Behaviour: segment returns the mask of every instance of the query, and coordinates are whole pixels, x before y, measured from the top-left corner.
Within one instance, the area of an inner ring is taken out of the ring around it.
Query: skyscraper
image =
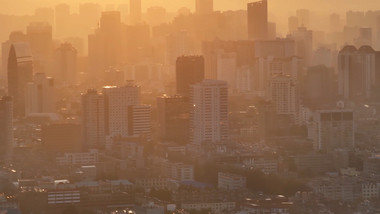
[[[106,135],[113,136],[118,136],[125,137],[130,136],[133,130],[129,130],[128,122],[129,124],[128,112],[128,107],[134,105],[141,105],[141,88],[131,83],[130,83],[122,87],[108,86],[103,88],[103,93],[105,97],[105,127]]]
[[[64,43],[59,46],[59,47],[55,52],[55,63],[56,67],[55,68],[54,77],[59,83],[68,84],[74,84],[76,83],[77,71],[77,50],[69,43]]]
[[[82,125],[84,141],[86,148],[103,148],[105,145],[105,102],[103,94],[98,94],[96,90],[88,90],[84,95],[83,93],[81,97],[82,113]]]
[[[338,94],[346,99],[361,99],[370,98],[372,95],[372,87],[376,82],[375,72],[376,60],[376,54],[374,50],[369,46],[364,46],[358,49],[353,46],[346,46],[338,53],[338,83],[339,87]]]
[[[9,54],[8,61],[8,94],[13,97],[13,101],[14,111],[15,116],[24,116],[25,112],[25,87],[28,82],[32,81],[33,69],[33,60],[31,52],[28,43],[21,42],[12,44]]]
[[[142,20],[142,11],[141,0],[130,0],[130,20],[131,24],[139,24]]]
[[[268,38],[268,15],[267,0],[262,0],[256,2],[248,3],[247,7],[248,27],[248,37],[249,39],[258,40],[264,40]]]
[[[187,95],[189,94],[190,86],[197,83],[201,82],[204,78],[205,74],[204,73],[204,60],[203,56],[182,56],[178,58],[177,57],[176,66],[176,75],[177,93],[181,95]]]
[[[269,82],[269,86],[267,96],[268,101],[271,101],[274,105],[276,109],[277,114],[284,115],[294,116],[296,113],[296,90],[295,85],[291,77],[287,75],[279,74],[271,79]]]
[[[191,86],[190,99],[190,120],[191,144],[199,146],[217,143],[226,143],[228,139],[229,126],[228,123],[228,86],[225,81],[215,80],[205,80]]]
[[[196,14],[201,15],[211,14],[213,11],[213,0],[195,0],[196,7]]]
[[[54,79],[50,77],[46,77],[45,73],[36,73],[33,78],[33,82],[27,83],[25,89],[25,115],[27,116],[32,113],[51,113],[55,112],[54,88]]]
[[[5,159],[9,159],[10,156],[13,143],[13,105],[12,98],[10,97],[2,97],[0,100],[0,158]]]
[[[107,11],[102,13],[100,21],[100,25],[98,29],[96,29],[94,34],[88,36],[88,51],[90,64],[92,69],[98,72],[102,71],[110,66],[115,66],[121,64],[123,61],[123,49],[122,26],[121,19],[119,11]]]

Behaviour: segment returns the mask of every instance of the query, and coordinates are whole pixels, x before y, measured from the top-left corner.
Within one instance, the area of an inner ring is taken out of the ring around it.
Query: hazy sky
[[[346,10],[366,10],[370,9],[375,10],[380,9],[380,0],[269,0],[269,6],[272,13],[289,13],[298,8],[307,8],[322,11],[332,11],[343,12]],[[77,4],[81,2],[97,2],[103,4],[114,4],[127,3],[128,5],[129,0],[64,0],[66,1],[58,0],[0,0],[0,13],[32,13],[35,7],[49,7],[59,3],[64,3]],[[184,6],[194,9],[194,0],[142,0],[144,9],[145,8],[152,5],[156,6],[159,5],[166,6],[169,11],[176,11],[179,7]],[[216,9],[220,10],[246,8],[246,3],[251,1],[249,0],[214,0]],[[73,11],[77,11],[77,6],[73,7]]]

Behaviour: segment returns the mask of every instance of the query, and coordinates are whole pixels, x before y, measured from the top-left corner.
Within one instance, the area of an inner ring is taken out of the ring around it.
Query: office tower
[[[151,107],[148,105],[132,105],[128,106],[128,135],[131,136],[138,136],[143,137],[148,140],[151,140]]]
[[[64,85],[75,84],[77,79],[77,50],[69,43],[62,43],[55,51],[55,57],[54,61],[55,66],[54,77],[55,78],[57,82],[61,83]]]
[[[335,81],[336,79],[334,73],[334,69],[327,67],[324,65],[319,65],[311,67],[307,69],[304,81],[302,81],[303,89],[303,103],[308,106],[314,107],[326,104],[332,103],[337,93]]]
[[[47,124],[42,126],[41,131],[41,140],[43,144],[45,149],[49,152],[57,153],[74,152],[78,152],[83,151],[81,126],[79,124],[69,123],[64,123],[62,124]]]
[[[313,120],[308,124],[308,132],[309,138],[313,140],[313,145],[315,150],[328,151],[332,151],[339,148],[342,149],[353,149],[355,145],[355,140],[354,133],[355,131],[354,114],[352,110],[344,109],[335,109],[333,110],[319,110],[315,112],[313,116]]]
[[[263,0],[255,2],[249,3],[248,3],[247,7],[248,27],[248,38],[254,40],[266,40],[268,36],[268,15],[267,0]]]
[[[33,71],[33,60],[29,45],[28,43],[21,42],[19,43],[15,43],[11,46],[8,59],[8,94],[13,97],[14,114],[16,117],[20,117],[24,116],[25,110],[25,87],[28,82],[32,81]]]
[[[92,69],[98,72],[102,71],[110,66],[114,66],[122,64],[123,60],[122,31],[122,26],[120,18],[120,11],[106,11],[108,12],[103,12],[100,21],[100,25],[98,29],[96,29],[95,34],[89,35],[88,42],[88,51],[90,64]]]
[[[292,16],[288,18],[288,22],[289,32],[287,33],[291,34],[297,30],[299,26],[299,21],[297,17],[296,16]]]
[[[70,31],[70,7],[68,4],[57,4],[55,8],[55,35],[59,36],[57,37],[62,37],[67,36]]]
[[[269,82],[269,86],[266,94],[267,96],[267,100],[272,102],[275,107],[277,114],[281,115],[285,115],[294,116],[296,113],[296,89],[295,84],[290,76],[281,74],[271,78]]]
[[[312,61],[313,51],[313,32],[305,27],[300,27],[290,36],[295,40],[296,54],[296,55],[304,59],[305,65],[307,66],[311,65]]]
[[[142,11],[141,0],[130,0],[130,23],[134,25],[135,24],[139,24],[142,20]]]
[[[0,100],[0,156],[1,158],[6,160],[10,158],[12,146],[13,146],[13,105],[12,98],[10,97],[2,97]]]
[[[25,115],[27,116],[33,113],[55,113],[54,85],[54,79],[50,77],[46,77],[45,73],[36,73],[33,78],[33,82],[27,83],[25,89]]]
[[[187,98],[180,96],[174,96],[170,97],[165,95],[157,98],[157,106],[158,128],[159,138],[165,141],[174,142],[174,143],[183,145],[188,143],[189,139],[189,102]]]
[[[296,15],[299,21],[300,26],[308,28],[309,26],[310,28],[310,11],[306,9],[299,9],[296,11]]]
[[[106,135],[113,136],[118,136],[125,137],[129,136],[132,131],[128,129],[129,118],[128,117],[128,107],[132,105],[141,105],[141,87],[137,86],[132,83],[128,83],[127,85],[120,87],[111,86],[107,86],[103,88],[103,93],[105,97],[105,117]]]
[[[201,15],[205,15],[213,13],[213,1],[215,0],[195,0],[195,4],[196,14]]]
[[[197,83],[201,82],[204,78],[204,60],[203,56],[182,56],[178,58],[177,57],[176,66],[176,75],[177,93],[185,96],[189,95],[190,86]]]
[[[150,26],[156,26],[161,24],[166,23],[166,9],[163,7],[156,6],[154,7],[149,7],[147,10],[147,19]]]
[[[14,43],[21,42],[25,42],[26,40],[26,35],[21,31],[14,31],[10,33],[9,38],[8,40],[2,43],[1,51],[2,55],[2,63],[1,61],[2,68],[0,74],[0,82],[4,81],[7,82],[7,76],[8,62],[9,52],[12,44]],[[7,85],[6,83],[3,85]]]
[[[81,95],[82,123],[82,128],[85,146],[87,148],[105,148],[105,102],[104,95],[98,94],[96,90],[88,90],[86,93]]]
[[[372,48],[368,46],[364,46],[358,49],[353,46],[346,46],[338,53],[338,83],[339,87],[338,94],[346,99],[367,99],[374,95],[372,92],[372,88],[376,82],[375,70],[376,64],[376,52]]]
[[[198,146],[222,143],[226,143],[229,137],[228,112],[228,87],[226,82],[218,80],[203,80],[202,82],[192,85],[190,95],[190,135],[191,143]]]

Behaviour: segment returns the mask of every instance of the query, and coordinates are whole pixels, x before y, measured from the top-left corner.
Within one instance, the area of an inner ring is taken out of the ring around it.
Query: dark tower
[[[267,0],[263,0],[255,2],[249,3],[248,3],[247,7],[248,27],[248,37],[249,39],[258,40],[263,40],[267,39],[268,35],[268,15]]]
[[[14,109],[14,114],[16,117],[20,117],[24,116],[25,112],[25,87],[26,83],[31,82],[33,77],[33,61],[30,49],[28,43],[21,42],[12,44],[9,54],[8,63],[8,94],[13,97]]]
[[[204,80],[205,75],[204,70],[204,60],[203,56],[182,56],[177,58],[176,65],[176,80],[177,88],[176,86],[177,92],[178,94],[186,96],[189,94],[190,86],[194,84],[198,83]]]

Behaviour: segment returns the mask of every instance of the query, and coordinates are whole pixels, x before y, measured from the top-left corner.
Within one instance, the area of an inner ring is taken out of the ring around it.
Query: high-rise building
[[[54,79],[50,77],[46,77],[45,73],[36,73],[33,78],[33,82],[27,82],[25,89],[25,115],[27,116],[32,113],[51,113],[55,112],[55,108],[54,103],[55,105],[54,94]]]
[[[103,94],[98,94],[96,90],[88,90],[84,95],[83,93],[81,97],[82,113],[82,127],[85,147],[90,148],[104,148],[105,144],[105,100]]]
[[[131,136],[138,136],[143,137],[148,140],[151,140],[151,107],[148,105],[132,105],[128,106],[128,135]]]
[[[115,136],[128,137],[132,131],[129,128],[128,107],[134,105],[141,105],[141,88],[129,82],[127,85],[120,87],[111,86],[107,86],[103,88],[103,93],[105,97],[105,119],[106,135]]]
[[[0,83],[4,83],[4,85],[7,85],[7,78],[8,60],[10,49],[13,43],[21,42],[25,42],[26,40],[26,35],[21,31],[14,31],[10,33],[9,38],[8,40],[2,43],[1,50],[2,61],[1,64],[2,65],[0,75]]]
[[[52,27],[49,23],[43,22],[32,22],[27,26],[27,30],[26,35],[28,41],[29,41],[32,52],[36,57],[40,58],[41,63],[45,63],[46,58],[49,57],[52,51],[53,43],[52,31]]]
[[[292,16],[288,18],[288,22],[289,34],[291,34],[298,29],[299,25],[299,22],[297,17],[296,16]]]
[[[268,56],[270,57],[260,57],[256,59],[253,76],[253,80],[252,82],[254,91],[260,96],[260,95],[264,96],[268,91],[268,83],[273,77],[277,77],[279,75],[285,75],[289,76],[294,83],[298,83],[298,76],[301,72],[302,64],[302,60],[298,57],[294,56],[290,57],[283,57],[279,58]]]
[[[237,74],[237,57],[236,53],[232,52],[228,53],[224,52],[219,52],[217,58],[217,75],[216,79],[219,80],[226,81],[231,92],[236,90]]]
[[[177,93],[181,95],[187,95],[189,94],[190,86],[197,83],[201,82],[203,80],[205,75],[204,70],[204,60],[203,56],[182,56],[178,58],[177,57],[176,66],[176,75]]]
[[[226,143],[229,137],[228,112],[228,86],[225,81],[215,80],[203,80],[202,82],[192,85],[190,95],[190,134],[191,144],[199,146],[217,143]]]
[[[312,62],[313,52],[313,32],[305,27],[300,27],[290,35],[295,41],[296,55],[304,59],[304,62],[306,66],[310,66]]]
[[[296,114],[296,89],[295,84],[293,80],[290,76],[282,74],[280,74],[271,78],[269,82],[268,92],[266,93],[267,97],[267,100],[272,102],[274,105],[276,109],[277,114],[282,115],[287,115],[291,116]]]
[[[109,67],[110,66],[115,66],[119,65],[123,63],[123,42],[122,26],[121,19],[119,11],[107,11],[102,13],[100,21],[100,26],[96,29],[94,34],[88,36],[88,48],[89,60],[91,67],[94,71],[100,72]]]
[[[55,52],[55,66],[54,78],[60,83],[65,84],[63,85],[71,84],[75,84],[77,79],[77,50],[69,43],[64,43],[59,46],[59,47]]]
[[[139,24],[142,20],[142,11],[141,0],[130,0],[130,20],[131,24]]]
[[[180,31],[180,32],[169,34],[166,38],[166,61],[167,65],[175,67],[176,59],[181,56],[191,54],[192,50],[193,50],[190,36],[188,35],[187,31]]]
[[[10,97],[2,97],[0,100],[0,157],[3,159],[9,159],[10,156],[13,143],[13,105],[12,98]]]
[[[215,0],[195,0],[195,4],[196,14],[200,15],[204,15],[213,13],[213,1]]]
[[[189,140],[189,103],[187,98],[180,96],[176,96],[170,97],[165,95],[157,98],[157,106],[158,128],[159,138],[166,141],[173,142],[179,144],[187,144]]]
[[[248,3],[247,7],[248,27],[248,38],[254,40],[263,40],[267,39],[268,35],[268,15],[267,0],[262,0],[256,2]]]
[[[303,103],[307,105],[312,107],[331,103],[335,97],[337,93],[336,89],[337,89],[335,82],[336,80],[334,73],[334,68],[329,68],[323,65],[319,65],[317,66],[309,67],[306,72],[305,78],[302,82],[303,86]]]
[[[369,46],[364,46],[358,49],[353,46],[346,46],[338,53],[338,83],[339,87],[338,94],[346,99],[362,99],[369,98],[373,95],[372,92],[372,87],[376,82],[375,70],[376,64],[376,52]]]
[[[14,114],[18,117],[20,116],[24,116],[25,110],[25,87],[28,82],[32,81],[33,71],[33,60],[29,45],[30,44],[23,42],[15,43],[11,46],[8,59],[8,94],[13,97]]]
[[[317,150],[328,151],[332,151],[335,149],[353,149],[355,144],[355,139],[354,135],[355,131],[354,114],[352,110],[344,109],[337,109],[333,110],[320,110],[315,112],[313,116],[313,120],[308,124],[308,134],[310,139],[313,140],[314,149]]]

